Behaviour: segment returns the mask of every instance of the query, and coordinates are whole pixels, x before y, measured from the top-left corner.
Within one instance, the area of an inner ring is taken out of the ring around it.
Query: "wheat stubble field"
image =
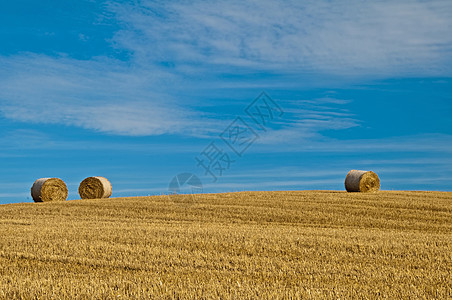
[[[172,200],[165,196],[1,205],[0,210],[0,298],[47,299],[87,299],[138,298],[171,299],[175,298],[268,299],[298,298],[313,299],[376,298],[445,299],[452,298],[452,193],[440,192],[380,192],[372,194],[328,191],[296,191],[292,192],[248,192],[200,195],[192,202],[186,198]]]

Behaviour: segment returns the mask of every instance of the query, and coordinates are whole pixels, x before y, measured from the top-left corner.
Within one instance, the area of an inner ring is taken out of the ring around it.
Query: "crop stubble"
[[[251,192],[200,195],[195,202],[186,206],[171,201],[165,196],[74,201],[34,204],[16,204],[0,206],[0,298],[110,298],[117,297],[140,298],[220,298],[224,299],[287,298],[382,298],[447,298],[452,296],[452,193],[430,192],[383,192],[368,194],[327,191],[302,191],[298,192]]]

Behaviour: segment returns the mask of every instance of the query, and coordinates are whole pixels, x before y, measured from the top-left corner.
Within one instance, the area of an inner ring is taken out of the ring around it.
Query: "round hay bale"
[[[90,199],[107,198],[111,196],[112,192],[112,186],[110,182],[104,177],[97,176],[95,177],[89,177],[85,179],[80,183],[79,190],[79,194],[82,199]]]
[[[345,181],[345,187],[348,192],[375,192],[379,191],[380,187],[380,182],[379,178],[377,174],[371,171],[352,170],[348,172]]]
[[[31,189],[31,196],[35,202],[60,201],[66,201],[68,194],[68,190],[66,185],[62,179],[56,178],[40,178],[35,181]]]

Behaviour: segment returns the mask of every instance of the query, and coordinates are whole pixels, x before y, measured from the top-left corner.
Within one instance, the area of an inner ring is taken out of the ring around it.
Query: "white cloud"
[[[250,151],[263,152],[300,152],[333,153],[337,154],[344,153],[357,154],[363,157],[369,154],[376,153],[427,153],[432,154],[441,153],[452,154],[452,135],[442,134],[416,134],[418,135],[387,137],[388,138],[360,139],[340,139],[329,138],[319,135],[314,136],[308,141],[304,140],[288,139],[279,144],[280,148],[268,147],[265,145],[260,145],[257,147],[250,148]]]
[[[360,121],[348,110],[346,105],[352,101],[327,97],[322,98],[307,100],[300,100],[284,101],[284,114],[281,120],[274,121],[279,127],[279,128],[262,133],[257,141],[258,144],[282,145],[297,145],[308,140],[317,139],[321,138],[321,132],[325,130],[340,130],[360,126]]]
[[[152,135],[170,133],[183,133],[191,128],[186,124],[190,124],[202,132],[202,128],[196,119],[195,112],[183,107],[165,91],[169,81],[176,81],[175,76],[158,69],[150,70],[134,69],[119,61],[102,59],[87,61],[81,61],[62,57],[56,58],[40,55],[23,55],[12,57],[0,57],[0,65],[4,68],[0,75],[0,111],[5,117],[25,122],[73,125],[102,132],[123,135]]]
[[[288,1],[251,0],[247,1],[152,1],[144,0],[131,3],[109,1],[108,9],[114,12],[122,29],[111,39],[111,46],[131,52],[131,60],[127,62],[104,57],[97,57],[87,60],[24,53],[13,56],[0,56],[0,112],[8,118],[25,122],[71,125],[111,134],[139,136],[166,134],[180,134],[205,137],[222,130],[227,125],[191,107],[190,103],[200,103],[200,99],[188,99],[180,96],[185,89],[199,98],[199,89],[221,92],[225,89],[280,87],[298,87],[302,84],[318,84],[317,76],[329,75],[358,78],[381,76],[451,76],[452,64],[451,54],[452,4],[448,1],[376,1],[372,2]],[[343,129],[356,126],[360,123],[345,110],[338,108],[325,111],[320,108],[321,99],[316,99],[310,108],[307,102],[295,104],[304,108],[292,109],[293,118],[286,119],[286,123],[262,138],[261,144],[317,136],[319,131],[327,129]],[[271,78],[256,79],[255,74],[265,74],[282,76],[275,80]],[[299,74],[311,77],[311,83],[299,83]],[[228,77],[223,74],[237,74],[237,78]]]
[[[196,65],[198,70],[203,66],[206,70],[215,65],[222,65],[221,71],[235,67],[282,72],[310,73],[317,72],[328,74],[360,76],[398,76],[403,75],[422,76],[451,75],[452,63],[451,55],[452,3],[446,0],[428,1],[329,1],[273,1],[269,0],[231,1],[172,1],[168,2],[142,0],[137,6],[112,3],[111,8],[128,27],[116,34],[114,40],[118,46],[132,51],[138,61],[170,61],[181,67],[188,64]]]
[[[28,54],[8,57],[0,57],[0,64],[4,72],[0,72],[0,112],[7,118],[29,123],[60,124],[74,126],[116,135],[142,136],[166,134],[180,134],[204,138],[219,134],[231,120],[212,114],[208,115],[190,108],[190,103],[186,103],[176,95],[181,92],[182,78],[156,66],[148,65],[144,67],[130,66],[121,61],[103,58],[98,58],[88,61],[77,60],[65,57],[52,58],[44,55]],[[342,106],[349,103],[345,100],[329,98],[322,99],[287,101],[286,117],[280,122],[278,130],[271,131],[258,141],[262,143],[273,143],[283,140],[316,135],[318,131],[326,129],[342,129],[356,126],[357,121]]]

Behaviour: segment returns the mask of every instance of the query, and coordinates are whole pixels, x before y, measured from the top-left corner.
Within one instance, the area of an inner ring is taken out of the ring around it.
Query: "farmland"
[[[161,196],[0,205],[0,298],[48,299],[73,298],[83,299],[142,298],[272,299],[293,298],[319,299],[356,298],[452,298],[452,192],[424,192],[386,191],[375,193],[351,193],[332,191],[294,191],[290,192],[248,192],[198,195],[194,198]]]

